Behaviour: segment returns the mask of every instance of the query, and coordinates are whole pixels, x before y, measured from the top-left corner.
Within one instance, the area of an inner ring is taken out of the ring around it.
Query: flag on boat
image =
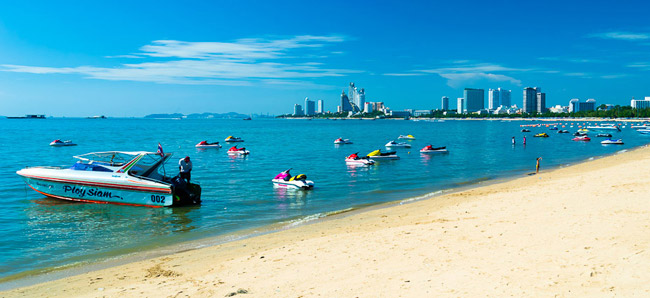
[[[164,154],[163,149],[160,143],[158,143],[158,148],[156,153],[162,157],[164,157]]]

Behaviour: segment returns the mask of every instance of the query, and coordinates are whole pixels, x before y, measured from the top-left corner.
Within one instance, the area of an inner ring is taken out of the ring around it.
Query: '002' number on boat
[[[151,195],[151,201],[153,202],[160,203],[164,203],[165,201],[165,196],[153,195]]]

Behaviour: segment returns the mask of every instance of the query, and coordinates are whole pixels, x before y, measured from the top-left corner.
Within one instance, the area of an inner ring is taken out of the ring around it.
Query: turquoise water
[[[622,146],[602,146],[599,137],[588,143],[571,141],[572,135],[556,133],[545,128],[531,128],[532,133],[521,133],[519,125],[532,122],[468,121],[430,122],[426,121],[294,120],[256,119],[252,121],[228,120],[66,119],[26,120],[2,120],[0,124],[0,139],[5,165],[0,170],[0,191],[4,198],[0,229],[0,277],[39,270],[192,240],[221,235],[280,222],[298,222],[329,212],[414,197],[479,181],[523,175],[534,170],[536,156],[542,156],[542,170],[616,152],[649,143],[650,137],[642,136],[628,128],[614,135],[627,143]],[[70,165],[76,161],[71,156],[90,152],[116,150],[127,151],[142,150],[155,151],[160,141],[165,151],[176,154],[166,169],[175,175],[177,159],[190,155],[194,165],[192,180],[201,184],[203,193],[201,206],[156,209],[152,208],[76,203],[46,198],[27,187],[14,172],[26,166],[51,165]],[[368,168],[345,165],[344,157],[355,152],[367,153],[380,147],[401,134],[413,134],[417,139],[410,142],[414,148],[397,150],[402,160],[381,162]],[[292,174],[304,173],[317,184],[313,192],[291,191],[273,188],[271,180],[278,172],[293,167]],[[247,158],[233,158],[226,154],[227,147],[220,149],[197,150],[193,145],[203,140],[222,142],[229,135],[239,136],[246,140],[242,145],[252,152]],[[446,155],[423,156],[417,151],[429,143],[435,146],[447,146],[451,153]],[[55,148],[47,145],[55,138],[74,140],[79,146]],[[339,137],[350,138],[355,144],[335,146],[332,141]],[[532,138],[535,132],[549,132],[550,138]],[[511,136],[517,136],[517,145],[511,145]],[[527,136],[527,146],[521,144],[523,134]]]

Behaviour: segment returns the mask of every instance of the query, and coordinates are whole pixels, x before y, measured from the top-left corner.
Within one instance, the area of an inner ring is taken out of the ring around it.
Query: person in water
[[[523,140],[523,145],[526,145],[526,138],[524,135]]]
[[[512,140],[512,145],[515,145],[516,141],[515,142],[515,138],[513,135]]]
[[[542,159],[542,157],[538,157],[536,160],[536,173],[539,173],[540,163],[540,162]]]
[[[179,160],[179,169],[180,173],[179,174],[181,179],[185,179],[188,183],[190,183],[191,177],[192,163],[189,156],[187,156],[184,158]]]

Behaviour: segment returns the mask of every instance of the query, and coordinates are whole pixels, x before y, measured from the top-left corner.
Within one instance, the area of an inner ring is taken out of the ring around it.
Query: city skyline
[[[134,3],[117,1],[107,5],[96,3],[78,5],[35,1],[28,3],[14,2],[4,5],[0,15],[0,115],[44,114],[58,116],[142,116],[155,113],[235,112],[285,114],[289,106],[307,97],[324,100],[324,110],[336,111],[342,87],[353,81],[365,89],[365,101],[384,102],[395,110],[441,108],[441,96],[462,97],[464,88],[519,90],[526,86],[544,86],[546,107],[566,104],[571,98],[590,98],[616,105],[629,105],[631,99],[646,97],[650,57],[646,54],[650,41],[650,30],[645,24],[646,3],[564,2],[527,3],[507,2],[498,5],[476,1],[445,3],[416,1],[407,6],[391,3],[333,1],[326,4],[286,1],[270,4],[244,1],[220,3],[199,2],[194,5],[179,5],[172,1]],[[341,6],[347,10],[368,12],[340,22],[331,17],[340,14]],[[527,22],[521,11],[533,11],[554,22]],[[519,105],[522,99],[519,91],[512,93],[511,103]],[[236,17],[240,11],[247,11],[249,18]],[[525,46],[531,38],[537,42],[535,47]],[[504,18],[488,18],[496,11]],[[467,47],[468,42],[479,47]]]

